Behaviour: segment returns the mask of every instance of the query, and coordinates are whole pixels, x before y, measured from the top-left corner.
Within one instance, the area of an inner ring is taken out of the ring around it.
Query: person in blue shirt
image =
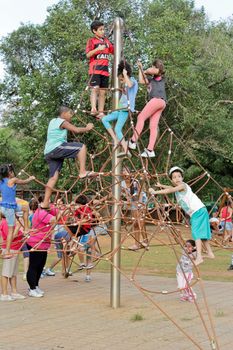
[[[123,152],[117,156],[125,156],[123,155],[132,156],[128,150],[128,145],[123,136],[122,130],[128,118],[128,102],[129,104],[129,108],[133,113],[135,110],[135,100],[138,89],[138,84],[136,80],[131,76],[132,72],[131,66],[125,61],[121,61],[118,66],[118,77],[123,86],[121,97],[119,103],[119,110],[114,111],[111,113],[101,118],[103,124],[114,141],[115,145],[116,144],[120,143],[123,148],[124,152]],[[113,129],[110,123],[112,121],[116,121],[115,127],[113,131]]]
[[[16,185],[19,184],[23,185],[28,183],[34,180],[36,178],[33,176],[31,176],[27,179],[23,180],[16,177],[14,171],[12,164],[4,164],[0,166],[0,189],[2,197],[0,204],[0,210],[1,214],[3,214],[6,219],[8,226],[8,233],[6,245],[6,249],[5,253],[3,257],[6,258],[10,258],[13,256],[10,252],[10,247],[13,240],[17,234],[17,230],[14,230],[15,222],[15,212],[23,212],[24,228],[24,233],[27,233],[28,229],[28,216],[29,210],[28,205],[21,205],[17,204],[16,199]]]

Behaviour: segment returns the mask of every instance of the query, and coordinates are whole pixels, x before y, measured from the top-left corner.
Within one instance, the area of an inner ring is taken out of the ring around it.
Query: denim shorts
[[[220,225],[221,225],[222,229],[224,229],[228,231],[231,231],[233,227],[233,226],[232,222],[226,222],[226,224],[223,220]]]
[[[71,240],[70,239],[70,236],[67,231],[63,228],[63,230],[60,226],[54,236],[56,251],[57,249],[57,256],[60,260],[62,257],[63,245],[61,240],[64,239],[67,241]],[[61,225],[56,225],[59,226]]]
[[[22,206],[18,204],[17,203],[17,207],[13,209],[11,208],[6,208],[2,206],[0,208],[1,213],[5,216],[8,226],[12,226],[11,227],[15,225],[15,213],[17,212],[21,212],[22,210]]]

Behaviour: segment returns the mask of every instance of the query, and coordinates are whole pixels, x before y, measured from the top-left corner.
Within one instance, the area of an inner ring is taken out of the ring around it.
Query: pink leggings
[[[144,127],[144,124],[147,119],[150,118],[150,134],[149,143],[147,149],[153,151],[157,136],[157,129],[160,118],[161,115],[166,106],[166,104],[164,100],[160,98],[152,98],[146,105],[138,116],[137,122],[132,140],[134,142],[136,142],[140,135]]]

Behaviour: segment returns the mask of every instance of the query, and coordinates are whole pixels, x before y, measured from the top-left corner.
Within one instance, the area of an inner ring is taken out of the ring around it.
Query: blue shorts
[[[222,229],[224,230],[224,229],[228,231],[231,231],[233,229],[233,225],[232,222],[226,222],[222,221],[220,224]]]
[[[13,226],[15,225],[15,213],[17,212],[21,212],[22,210],[22,206],[18,204],[17,203],[17,207],[13,209],[11,208],[6,208],[2,206],[0,208],[1,213],[5,216],[8,226],[12,227]]]
[[[64,159],[69,158],[76,158],[77,155],[83,146],[83,144],[78,142],[65,142],[47,154],[46,153],[45,158],[49,166],[49,177],[53,177],[56,171],[60,172],[61,171]]]
[[[54,236],[56,251],[57,249],[57,256],[60,260],[62,258],[63,244],[62,244],[61,240],[64,239],[67,241],[71,240],[70,239],[70,236],[66,230],[64,229],[59,228],[57,232]]]

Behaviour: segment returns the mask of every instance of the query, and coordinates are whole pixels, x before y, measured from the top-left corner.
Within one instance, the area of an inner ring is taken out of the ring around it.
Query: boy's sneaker
[[[86,267],[85,263],[80,263],[78,269],[79,270],[85,269]]]
[[[233,265],[231,264],[228,268],[227,270],[233,270]]]
[[[54,273],[51,269],[47,268],[45,271],[45,274],[48,276],[55,276],[55,271]]]
[[[40,278],[44,278],[46,275],[46,270],[44,268],[41,274]]]
[[[31,297],[39,298],[43,297],[43,295],[39,293],[36,289],[29,289],[28,295]]]
[[[86,267],[86,269],[90,269],[94,268],[94,265],[91,263],[89,263]]]
[[[141,153],[141,157],[147,158],[151,158],[155,157],[155,152],[153,151],[151,151],[145,148],[143,152]]]
[[[136,142],[132,142],[130,139],[128,142],[128,148],[132,149],[133,150],[137,149],[136,148]]]
[[[36,291],[40,294],[42,294],[42,297],[44,295],[44,291],[37,286],[36,289]]]
[[[16,300],[22,300],[26,298],[26,297],[18,293],[11,293],[11,297]]]
[[[85,281],[88,282],[92,281],[91,280],[91,276],[90,275],[86,275],[85,277]]]
[[[0,300],[3,301],[14,301],[17,299],[15,299],[10,295],[3,295],[3,293],[0,297]]]

